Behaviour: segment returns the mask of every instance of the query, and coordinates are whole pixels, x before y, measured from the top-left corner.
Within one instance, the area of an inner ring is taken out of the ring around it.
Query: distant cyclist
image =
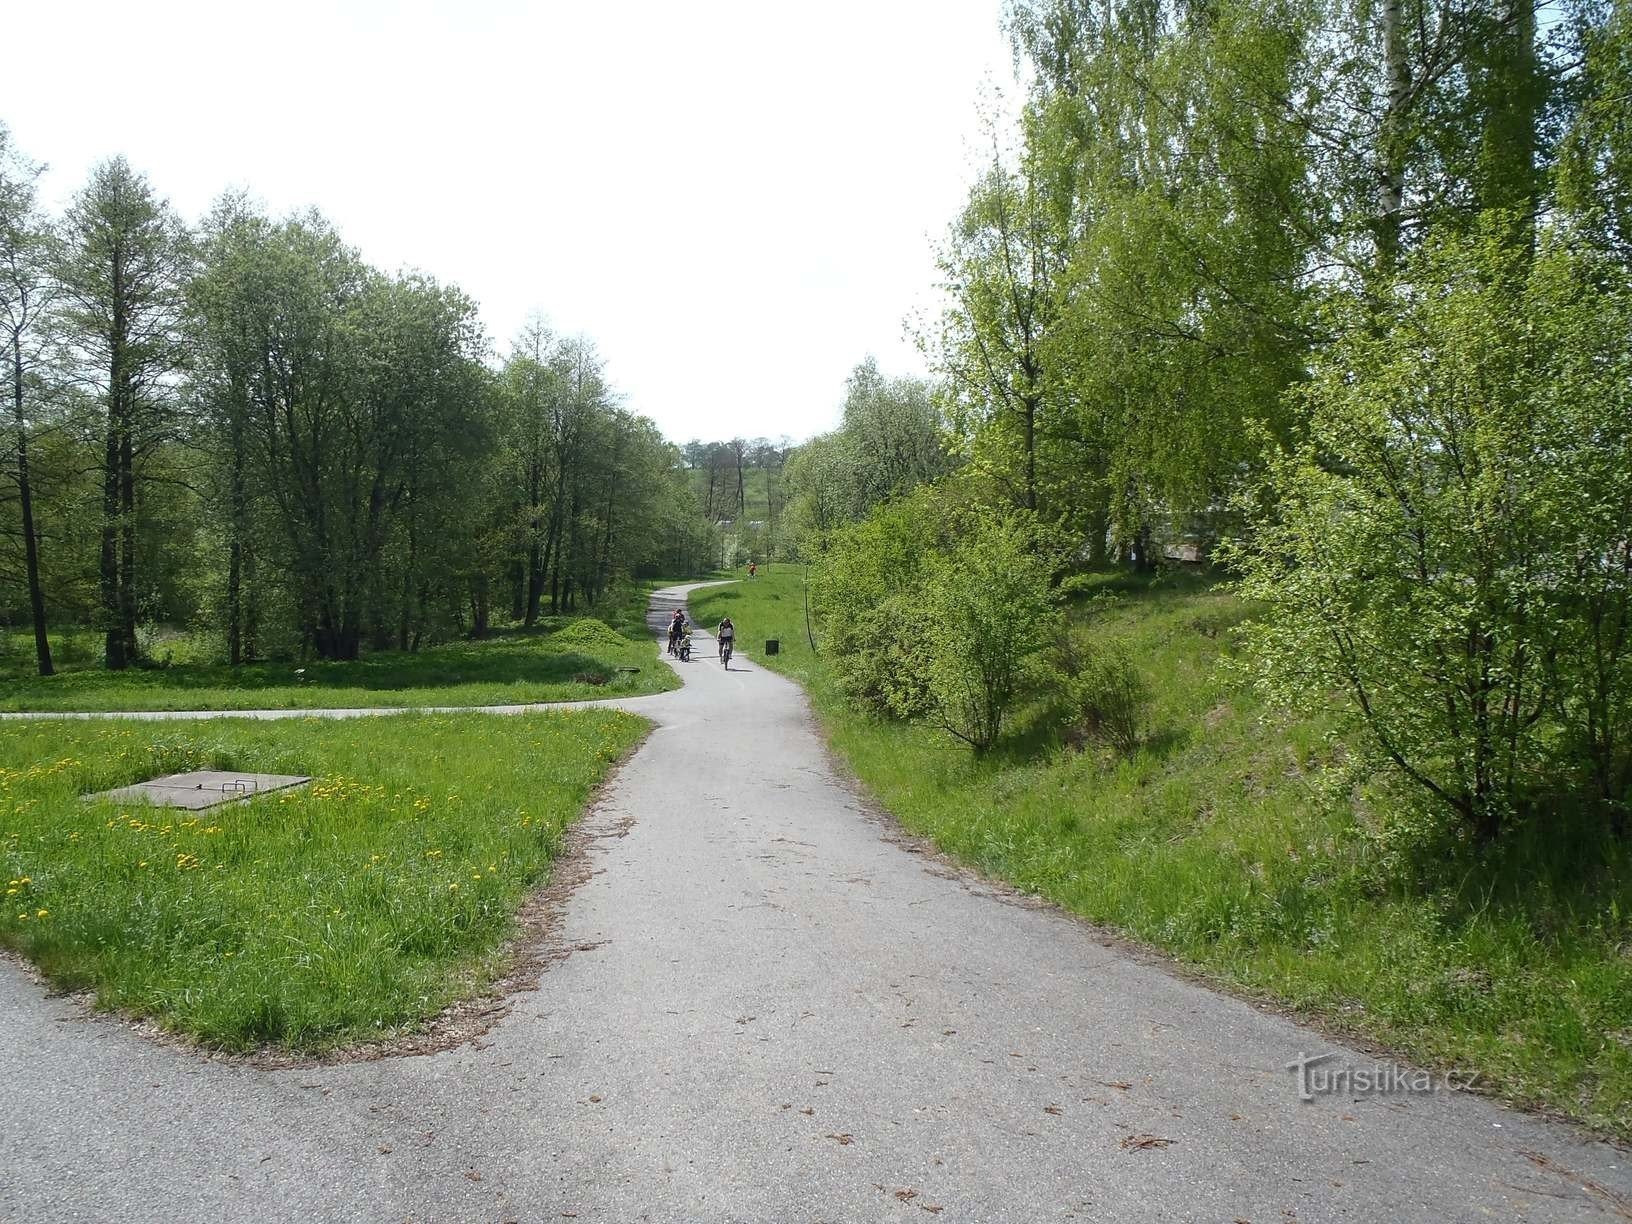
[[[731,620],[727,615],[720,623],[716,634],[719,648],[719,655],[727,668],[734,646],[734,626]]]
[[[687,626],[684,610],[680,608],[676,608],[671,618],[668,630],[668,649],[670,654],[677,654],[680,639]]]

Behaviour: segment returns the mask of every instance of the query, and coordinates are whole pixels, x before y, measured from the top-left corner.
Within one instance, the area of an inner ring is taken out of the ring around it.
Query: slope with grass
[[[124,1009],[226,1049],[272,1043],[303,1051],[385,1036],[421,1024],[455,1000],[479,992],[503,967],[502,949],[520,902],[541,880],[592,788],[644,733],[642,720],[615,711],[595,710],[506,717],[411,715],[359,724],[313,719],[271,723],[226,719],[181,729],[160,722],[18,723],[0,737],[0,943],[28,957],[58,987],[92,989],[100,1006]],[[311,786],[199,812],[81,799],[87,794],[190,768],[314,775]]]
[[[1145,743],[1129,757],[1074,747],[1041,705],[1023,711],[985,761],[933,730],[878,721],[849,708],[806,636],[801,573],[790,566],[771,576],[692,594],[691,607],[705,625],[731,614],[744,652],[803,682],[834,745],[887,809],[963,861],[1181,958],[1220,982],[1355,1037],[1374,1039],[1425,1063],[1477,1070],[1485,1086],[1508,1099],[1558,1110],[1624,1137],[1632,1137],[1632,877],[1623,855],[1607,863],[1572,854],[1556,826],[1524,829],[1487,862],[1415,858],[1387,819],[1388,787],[1353,784],[1333,726],[1284,720],[1266,710],[1234,668],[1231,627],[1248,613],[1228,590],[1192,576],[1138,582],[1107,576],[1089,597],[1095,640],[1127,652],[1150,682],[1156,701]],[[781,654],[763,658],[763,641],[778,638]]]
[[[672,672],[656,662],[641,619],[648,584],[641,584],[628,601],[639,613],[615,605],[605,610],[618,628],[594,617],[549,617],[532,630],[502,630],[481,641],[458,641],[413,652],[379,651],[354,662],[260,662],[234,668],[205,659],[110,673],[88,660],[45,679],[32,673],[32,657],[16,650],[0,660],[0,711],[76,711],[219,710],[493,705],[634,696],[664,691],[678,684]]]

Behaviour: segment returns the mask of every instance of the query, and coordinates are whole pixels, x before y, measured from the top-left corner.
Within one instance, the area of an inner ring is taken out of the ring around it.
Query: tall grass
[[[93,990],[100,1006],[128,1009],[219,1046],[235,1049],[267,1042],[307,1050],[388,1034],[418,1024],[493,977],[520,900],[540,882],[592,787],[644,732],[640,719],[598,710],[521,716],[395,716],[343,722],[223,720],[194,725],[127,722],[9,724],[0,741],[0,942],[27,956],[59,986]],[[175,771],[205,768],[314,775],[312,786],[194,813],[139,804],[84,801],[80,796]]]

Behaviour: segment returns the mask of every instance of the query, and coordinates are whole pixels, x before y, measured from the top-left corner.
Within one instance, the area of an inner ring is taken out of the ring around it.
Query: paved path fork
[[[740,656],[726,672],[705,644],[676,692],[628,703],[658,725],[587,819],[592,870],[568,900],[559,934],[567,955],[477,1044],[429,1055],[284,1071],[220,1064],[142,1038],[42,993],[19,968],[0,966],[0,1220],[759,1221],[1252,1221],[1543,1221],[1632,1219],[1632,1174],[1626,1153],[1585,1134],[1460,1093],[1301,1100],[1288,1061],[1332,1051],[1327,1067],[1372,1067],[1372,1059],[1105,944],[1090,927],[916,854],[862,803],[828,759],[797,687]],[[654,627],[689,587],[654,599]]]

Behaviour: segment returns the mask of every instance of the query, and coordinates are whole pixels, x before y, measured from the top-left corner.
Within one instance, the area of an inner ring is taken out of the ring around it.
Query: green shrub
[[[1006,715],[1023,692],[1030,662],[1054,636],[1060,618],[1051,581],[1051,564],[1039,549],[1036,531],[1028,517],[978,518],[952,551],[937,556],[929,568],[921,605],[928,624],[927,693],[933,704],[932,720],[981,754],[996,742]]]
[[[919,716],[926,709],[926,632],[919,595],[925,563],[947,532],[947,519],[932,490],[927,489],[877,508],[868,518],[834,533],[812,583],[812,609],[820,628],[820,651],[830,660],[841,688],[851,699],[877,713],[906,718]]]
[[[1069,686],[1071,703],[1080,733],[1104,743],[1125,754],[1131,754],[1143,739],[1152,702],[1151,690],[1143,675],[1125,655],[1101,647],[1090,654],[1085,665]]]
[[[837,667],[845,693],[854,701],[879,713],[908,720],[926,716],[934,707],[928,684],[929,654],[929,625],[922,602],[912,591],[887,598],[876,607],[861,613],[844,637],[849,651]]]

